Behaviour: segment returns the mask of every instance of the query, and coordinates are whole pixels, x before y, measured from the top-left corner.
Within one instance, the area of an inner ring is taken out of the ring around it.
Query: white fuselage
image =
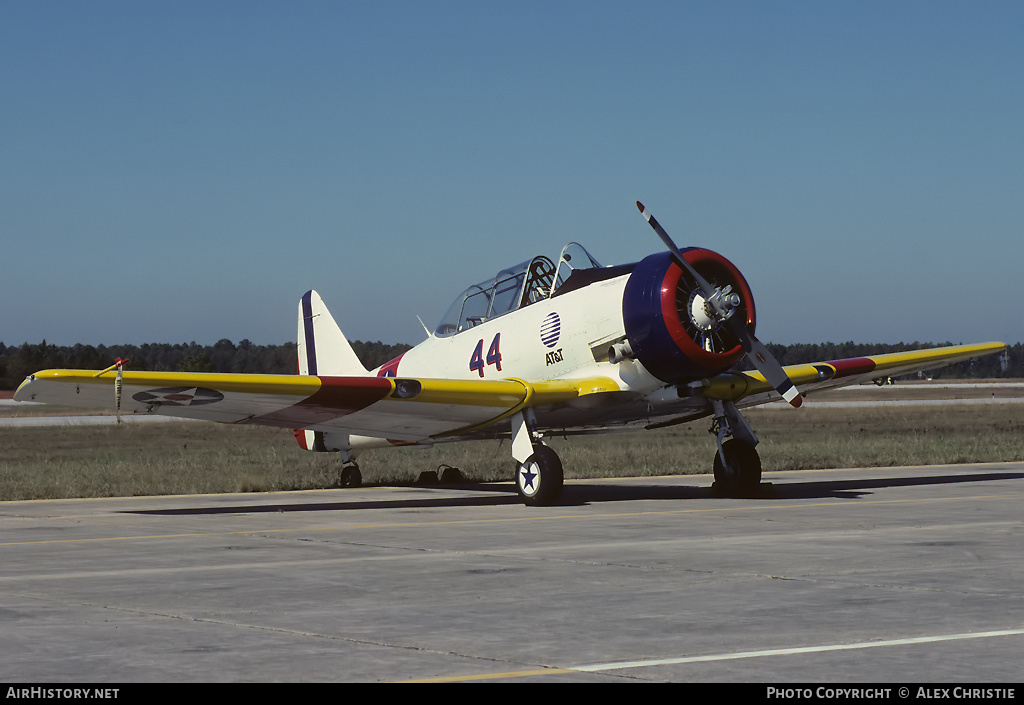
[[[636,361],[613,364],[607,361],[608,346],[625,335],[622,311],[622,300],[627,274],[541,301],[445,337],[432,336],[405,353],[397,367],[397,376],[492,380],[512,378],[539,380],[595,376],[611,377],[623,390],[648,392],[665,385],[653,377]]]

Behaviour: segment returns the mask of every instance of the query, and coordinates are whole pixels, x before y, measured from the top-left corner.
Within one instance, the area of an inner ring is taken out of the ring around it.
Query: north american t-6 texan
[[[544,437],[642,428],[653,429],[710,417],[718,445],[713,465],[717,494],[746,496],[761,483],[761,461],[755,448],[758,440],[739,409],[782,399],[799,408],[802,394],[930,369],[1003,350],[1003,342],[959,345],[782,367],[755,336],[755,305],[749,286],[735,266],[722,255],[703,248],[680,249],[639,201],[636,206],[668,248],[629,265],[601,266],[579,243],[566,244],[556,261],[542,255],[508,268],[460,293],[428,339],[375,370],[366,370],[315,290],[302,296],[298,311],[298,375],[125,371],[119,363],[103,371],[47,370],[30,375],[16,392],[15,400],[92,407],[115,407],[117,412],[193,418],[235,424],[256,424],[293,429],[300,447],[310,451],[341,453],[343,487],[361,483],[356,457],[362,450],[392,446],[428,447],[438,443],[474,439],[510,439],[518,494],[526,505],[542,506],[557,503],[563,486],[563,465]],[[752,371],[738,369],[745,358]]]

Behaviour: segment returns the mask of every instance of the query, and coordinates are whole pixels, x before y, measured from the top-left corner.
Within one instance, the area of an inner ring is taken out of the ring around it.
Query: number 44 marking
[[[471,357],[469,367],[470,371],[477,371],[480,377],[484,377],[484,371],[485,365],[494,365],[497,371],[501,371],[500,333],[497,333],[492,340],[485,359],[483,355],[483,339],[479,340]]]

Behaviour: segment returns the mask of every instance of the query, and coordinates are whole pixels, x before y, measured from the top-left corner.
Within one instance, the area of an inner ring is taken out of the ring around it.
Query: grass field
[[[0,496],[1,500],[82,497],[273,491],[333,487],[341,467],[336,454],[302,452],[287,430],[190,422],[119,425],[115,426],[0,428]],[[761,441],[759,449],[765,471],[868,466],[894,466],[972,462],[1024,461],[1024,403],[1002,404],[848,408],[752,409],[744,412]],[[709,473],[716,445],[704,421],[657,431],[549,439],[561,458],[568,478]],[[512,467],[509,443],[481,442],[439,445],[429,450],[393,449],[366,452],[359,460],[365,484],[412,484],[422,471],[433,471],[443,464],[459,468],[468,481],[511,481]]]

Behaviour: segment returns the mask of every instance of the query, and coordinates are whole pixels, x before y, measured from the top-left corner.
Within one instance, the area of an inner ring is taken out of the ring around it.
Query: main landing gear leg
[[[516,414],[511,418],[513,457],[516,461],[516,486],[520,499],[528,506],[549,506],[558,501],[563,485],[563,469],[557,454],[540,440],[533,431],[534,418],[530,409]]]
[[[714,479],[713,490],[718,496],[741,497],[753,495],[760,485],[762,467],[759,456],[755,448],[759,441],[733,402],[729,401],[712,400],[715,415],[711,430],[716,435],[718,450],[714,460]]]

